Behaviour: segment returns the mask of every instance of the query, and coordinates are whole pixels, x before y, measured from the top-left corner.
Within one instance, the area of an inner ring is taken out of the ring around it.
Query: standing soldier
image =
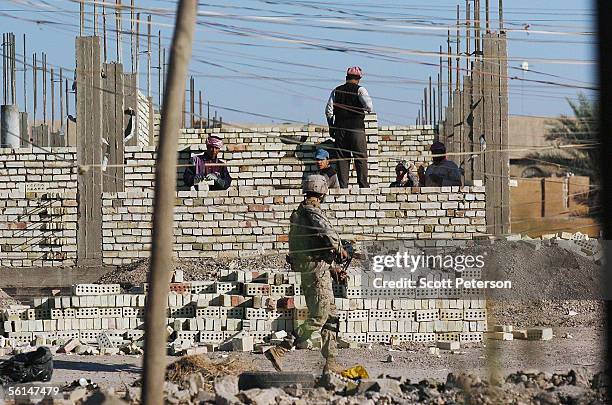
[[[351,157],[354,159],[358,182],[360,189],[369,187],[368,178],[367,155],[367,146],[364,121],[365,112],[373,112],[372,100],[367,91],[364,87],[358,86],[363,74],[360,67],[356,66],[348,68],[346,76],[346,83],[333,89],[327,104],[325,112],[332,136],[336,142],[338,162],[338,177],[341,188],[348,188]]]
[[[328,188],[326,177],[319,175],[309,175],[302,186],[306,198],[291,215],[289,238],[290,261],[292,270],[301,272],[303,289],[310,317],[296,330],[296,338],[293,342],[285,341],[264,353],[278,371],[282,371],[282,358],[293,346],[304,347],[312,336],[320,333],[322,344],[321,352],[325,360],[324,374],[339,370],[336,360],[337,353],[336,336],[338,329],[338,319],[335,315],[334,299],[331,274],[333,262],[337,260],[338,254],[342,259],[348,256],[338,233],[336,232],[320,207]]]

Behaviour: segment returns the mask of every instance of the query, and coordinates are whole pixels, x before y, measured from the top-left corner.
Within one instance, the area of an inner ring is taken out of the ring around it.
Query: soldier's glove
[[[213,173],[209,173],[205,178],[205,180],[210,181],[217,181],[218,177],[217,175]]]
[[[338,266],[333,266],[330,268],[330,272],[333,279],[339,284],[346,284],[348,279],[348,275],[344,269]]]
[[[332,117],[327,117],[327,122],[329,127],[333,127],[334,121],[333,115]]]

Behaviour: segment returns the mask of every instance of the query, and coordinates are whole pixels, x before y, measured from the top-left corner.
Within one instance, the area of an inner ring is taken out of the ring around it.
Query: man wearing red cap
[[[446,149],[444,144],[436,140],[432,145],[430,149],[431,153],[434,155],[432,159],[434,161],[428,167],[424,174],[425,180],[425,186],[430,187],[455,186],[462,186],[461,172],[458,166],[453,161],[446,159]]]
[[[218,155],[223,146],[222,138],[212,135],[207,138],[206,143],[207,150],[204,154],[198,155],[192,157],[192,165],[185,170],[183,177],[185,185],[190,187],[196,185],[201,181],[213,181],[209,188],[211,191],[219,190],[225,190],[230,187],[232,179],[227,168],[224,161],[219,159]]]
[[[346,76],[346,83],[335,88],[332,92],[328,101],[325,112],[330,129],[330,133],[336,142],[338,163],[337,161],[339,183],[341,188],[348,188],[349,172],[351,159],[355,160],[358,184],[361,188],[368,187],[367,149],[364,120],[365,114],[373,111],[372,101],[365,87],[358,86],[363,74],[360,67],[356,66],[348,68]]]

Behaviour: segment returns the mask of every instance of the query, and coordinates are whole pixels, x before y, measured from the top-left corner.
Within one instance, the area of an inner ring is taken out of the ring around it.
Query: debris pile
[[[471,374],[449,374],[444,382],[426,379],[416,382],[400,377],[393,377],[382,375],[377,378],[364,378],[360,380],[351,380],[339,378],[331,382],[319,380],[317,388],[309,388],[294,384],[272,387],[240,389],[240,377],[236,375],[220,376],[214,380],[214,393],[205,387],[206,378],[199,373],[188,374],[181,382],[166,382],[165,391],[165,401],[170,403],[265,404],[318,403],[385,403],[392,404],[415,403],[426,404],[459,403],[485,404],[496,403],[607,403],[606,390],[609,377],[603,374],[591,375],[584,370],[571,370],[566,374],[552,374],[529,370],[512,374],[494,384]],[[123,398],[129,402],[136,402],[140,394],[131,388],[123,393]]]

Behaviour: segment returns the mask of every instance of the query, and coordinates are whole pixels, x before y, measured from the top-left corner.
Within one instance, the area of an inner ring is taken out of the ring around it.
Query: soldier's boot
[[[277,371],[282,371],[282,362],[283,358],[291,349],[291,344],[285,341],[280,344],[271,348],[264,353],[266,358],[269,360]]]
[[[326,375],[332,373],[334,373],[340,375],[343,370],[343,368],[337,361],[335,357],[328,357],[325,362],[322,375]]]

